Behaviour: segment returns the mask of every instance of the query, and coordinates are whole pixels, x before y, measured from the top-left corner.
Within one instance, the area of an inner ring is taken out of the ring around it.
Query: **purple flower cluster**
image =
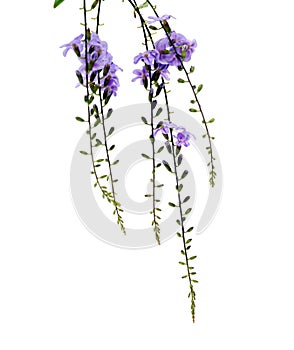
[[[122,70],[117,65],[113,63],[113,57],[108,51],[108,45],[106,41],[101,41],[98,35],[93,31],[90,38],[87,42],[87,54],[85,51],[86,47],[83,33],[70,42],[60,47],[64,49],[63,55],[66,56],[69,50],[73,50],[76,54],[82,64],[78,70],[84,82],[88,74],[88,81],[91,82],[98,81],[98,73],[102,72],[100,79],[100,87],[105,97],[106,96],[117,95],[117,91],[119,86],[119,80],[116,74],[118,70]],[[86,56],[88,63],[88,73],[86,70]]]
[[[145,64],[141,69],[137,69],[133,71],[136,77],[131,80],[134,81],[138,80],[146,87],[148,84],[149,77],[153,81],[157,82],[160,77],[166,81],[170,80],[168,70],[169,66],[180,66],[181,62],[178,56],[185,62],[190,61],[197,45],[195,40],[190,41],[183,35],[173,31],[170,35],[170,39],[166,37],[159,40],[155,43],[155,49],[146,51],[137,55],[134,59],[134,65],[141,61]],[[163,18],[168,19],[173,16],[166,16],[160,17],[148,17],[157,21],[163,20]]]
[[[156,50],[159,52],[159,62],[163,64],[168,64],[172,66],[179,66],[181,62],[178,57],[179,55],[183,60],[185,62],[191,61],[191,57],[195,50],[197,46],[196,40],[189,41],[184,35],[177,33],[174,30],[170,35],[170,39],[166,37],[159,40],[155,43]]]
[[[183,146],[188,147],[190,144],[189,140],[190,142],[191,137],[195,138],[195,136],[189,132],[183,127],[182,126],[178,126],[175,124],[171,122],[167,121],[164,121],[160,123],[159,124],[155,131],[154,136],[155,136],[160,132],[165,135],[169,134],[170,130],[174,130],[176,133],[173,135],[175,139],[177,147],[178,146]]]

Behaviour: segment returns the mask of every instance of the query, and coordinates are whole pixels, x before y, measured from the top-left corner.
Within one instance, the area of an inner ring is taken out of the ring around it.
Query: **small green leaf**
[[[185,232],[187,233],[191,232],[194,228],[195,227],[191,227]]]
[[[193,256],[189,258],[189,260],[193,260],[197,258],[197,256]]]
[[[147,159],[151,159],[149,156],[143,153],[141,154],[142,156],[143,157]]]
[[[190,173],[186,170],[185,170],[182,175],[181,178],[182,179],[183,179]]]
[[[80,151],[81,154],[85,155],[89,155],[89,153],[85,151]]]
[[[110,118],[111,114],[112,116],[113,111],[114,110],[110,108],[107,113],[107,114],[106,118]]]
[[[164,146],[163,146],[159,148],[157,152],[157,153],[161,153],[164,149]]]
[[[115,145],[112,145],[109,149],[111,152],[115,147]]]
[[[185,198],[182,203],[185,203],[192,197],[188,196],[186,197]]]
[[[167,150],[171,155],[172,151],[172,150],[169,142],[167,141],[166,143],[165,141],[165,145]]]
[[[167,204],[172,207],[176,207],[176,205],[174,203],[170,202]]]
[[[98,126],[101,122],[99,117],[98,117],[95,122],[94,124],[94,128]]]
[[[181,153],[178,158],[178,162],[177,160],[178,166],[180,166],[183,160],[183,156]]]
[[[193,113],[195,113],[200,112],[198,110],[194,108],[190,108],[189,111]]]
[[[56,8],[65,0],[55,0],[54,4],[54,8]]]
[[[79,70],[76,70],[76,75],[78,79],[80,84],[83,85],[83,79],[82,75]]]
[[[185,83],[186,81],[184,79],[180,78],[178,79],[178,83]]]
[[[113,128],[115,127],[111,127],[108,133],[108,136],[112,135],[115,129]]]
[[[192,208],[188,208],[190,209],[187,209],[184,215],[188,215],[192,210]]]
[[[199,93],[203,88],[203,84],[200,84],[197,89],[197,93]]]
[[[183,188],[183,184],[180,184],[177,188],[178,192],[181,192]]]
[[[213,118],[211,119],[206,123],[213,123],[215,120],[215,118]]]
[[[170,165],[164,160],[162,162],[166,169],[170,172],[172,172]]]
[[[80,122],[87,122],[85,120],[79,117],[76,117],[76,120]]]
[[[147,119],[145,117],[141,117],[142,120],[144,124],[148,124]]]
[[[163,109],[161,107],[159,108],[158,109],[155,116],[156,117],[160,115],[162,113]]]

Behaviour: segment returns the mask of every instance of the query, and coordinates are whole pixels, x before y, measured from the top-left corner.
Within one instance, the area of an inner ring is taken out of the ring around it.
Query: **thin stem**
[[[121,229],[124,234],[126,234],[126,230],[124,226],[122,218],[119,212],[119,204],[116,199],[116,195],[114,187],[114,181],[111,163],[110,160],[109,149],[108,145],[107,138],[105,123],[105,119],[103,107],[102,93],[100,85],[100,73],[98,73],[99,94],[101,120],[103,129],[104,139],[104,143],[106,152],[107,160],[109,171],[109,175],[111,186],[112,198],[112,202],[115,208],[115,212],[117,216],[117,222],[120,226]]]
[[[177,57],[180,62],[181,67],[185,73],[188,82],[193,92],[194,98],[198,106],[199,110],[200,113],[202,117],[202,121],[205,127],[206,133],[208,137],[209,146],[210,152],[210,163],[212,175],[211,178],[211,186],[213,187],[215,184],[213,179],[214,177],[213,175],[215,167],[214,164],[214,159],[212,151],[212,141],[209,130],[207,121],[206,120],[203,110],[198,98],[197,94],[195,90],[195,86],[192,83],[188,72],[183,62],[182,58],[178,53],[174,44],[170,36],[170,34],[167,30],[162,21],[160,21],[161,26],[165,32],[166,35],[170,43],[170,44],[173,48]],[[159,17],[159,15],[154,7],[150,1],[151,0],[147,0],[148,5],[149,4],[153,11],[156,17]]]
[[[181,236],[183,241],[184,252],[188,278],[189,280],[190,293],[189,294],[191,297],[191,307],[192,319],[195,323],[195,293],[192,282],[191,271],[188,255],[185,235],[185,231],[183,211],[182,205],[181,194],[177,189],[178,197],[178,205],[180,213],[181,232]],[[134,4],[129,0],[130,3],[133,7],[140,18],[144,35],[145,41],[146,50],[148,50],[148,45],[146,31],[148,34],[148,36],[152,44],[153,48],[156,48],[153,40],[152,35],[135,1],[134,0]],[[176,182],[176,189],[180,188],[179,187],[179,179],[177,166],[176,161],[175,147],[173,135],[173,130],[170,130],[171,144],[175,178]],[[167,111],[168,119],[171,123],[171,116],[166,88],[163,84],[163,89],[165,98],[165,102]],[[164,80],[162,77],[162,83],[164,84]],[[152,130],[154,127],[152,124]]]
[[[88,127],[90,146],[90,151],[91,161],[93,169],[93,172],[97,183],[103,194],[105,192],[101,186],[98,175],[96,170],[94,156],[93,152],[92,135],[91,114],[90,110],[90,106],[88,102],[90,97],[89,86],[88,67],[89,69],[88,54],[87,56],[88,51],[87,30],[88,30],[87,21],[86,0],[83,0],[84,25],[85,31],[84,33],[85,37],[85,52],[86,74],[86,97],[87,101]]]
[[[110,160],[109,149],[108,145],[106,129],[105,124],[105,117],[104,113],[103,104],[101,84],[101,80],[100,73],[102,72],[98,72],[99,99],[101,120],[103,130],[104,140],[104,145],[105,147],[108,166],[109,172],[109,178],[111,185],[111,190],[112,196],[111,200],[108,195],[107,197],[109,201],[111,201],[115,208],[114,214],[115,213],[117,217],[117,223],[119,224],[121,231],[125,234],[126,234],[126,230],[124,226],[122,218],[120,214],[121,209],[119,209],[120,204],[117,202],[116,198],[116,194],[114,186],[114,180],[111,163]],[[97,17],[96,34],[98,34],[99,30],[101,10],[101,6],[102,0],[99,0],[98,10]]]
[[[99,32],[100,18],[101,8],[102,0],[99,0],[98,11],[97,17],[96,28],[96,34],[100,33]]]
[[[153,208],[152,212],[153,218],[153,223],[155,235],[158,244],[160,245],[160,227],[159,227],[156,215],[156,191],[155,187],[156,175],[155,146],[154,133],[154,110],[153,105],[154,99],[153,101],[152,86],[152,74],[151,67],[149,67],[148,70],[150,81],[150,101],[151,111],[150,109],[151,117],[151,123],[150,121],[151,129],[151,136],[150,136],[152,147],[152,204]],[[128,0],[129,2],[137,13],[139,15],[143,32],[145,44],[146,51],[149,51],[148,39],[146,31],[151,39],[150,34],[151,34],[148,27],[146,28],[144,19],[141,14],[138,8],[136,0],[133,2],[130,0]]]

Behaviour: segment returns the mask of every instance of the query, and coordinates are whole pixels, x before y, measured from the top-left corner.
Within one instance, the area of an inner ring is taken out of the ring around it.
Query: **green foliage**
[[[54,4],[54,8],[56,8],[65,0],[55,0]]]
[[[76,120],[80,122],[87,122],[85,120],[80,117],[76,117]]]

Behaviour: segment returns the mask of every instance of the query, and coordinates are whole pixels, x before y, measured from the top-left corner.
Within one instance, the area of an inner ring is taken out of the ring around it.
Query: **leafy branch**
[[[214,188],[216,175],[214,163],[215,159],[213,155],[212,144],[212,140],[214,139],[210,134],[209,127],[208,129],[208,124],[214,122],[214,119],[206,120],[203,110],[197,95],[202,89],[202,85],[199,85],[198,88],[193,84],[190,78],[190,74],[194,72],[194,67],[191,67],[190,72],[186,69],[182,56],[178,53],[174,43],[171,37],[171,31],[169,26],[163,21],[159,21],[161,25],[161,27],[164,31],[169,41],[172,48],[173,48],[176,55],[180,63],[179,69],[184,71],[187,80],[182,80],[182,79],[178,82],[183,83],[187,82],[192,90],[194,100],[191,101],[192,104],[196,103],[198,107],[198,111],[190,107],[190,111],[195,112],[199,111],[201,115],[202,119],[206,132],[205,137],[207,136],[209,145],[207,148],[208,153],[210,157],[210,161],[207,166],[211,169],[209,173],[210,175],[209,181],[211,186]],[[150,0],[146,0],[146,2],[151,8],[156,16],[159,17],[156,7],[152,4]]]

